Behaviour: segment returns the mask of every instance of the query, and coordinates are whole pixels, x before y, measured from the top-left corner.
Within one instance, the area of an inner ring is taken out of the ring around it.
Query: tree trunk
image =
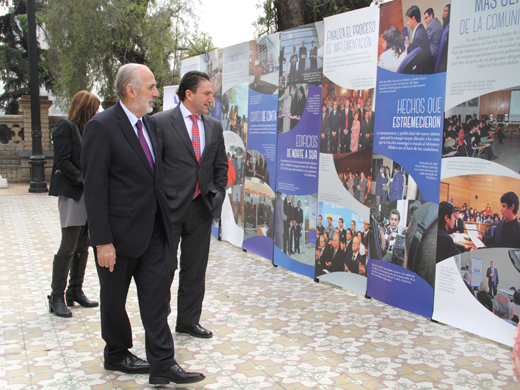
[[[305,0],[275,0],[275,6],[277,9],[277,17],[278,31],[282,31],[286,30],[303,25],[305,19],[304,15],[305,11]]]

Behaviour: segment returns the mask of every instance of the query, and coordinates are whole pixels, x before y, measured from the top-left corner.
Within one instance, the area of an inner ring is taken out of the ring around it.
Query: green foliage
[[[118,68],[123,64],[131,62],[145,64],[150,67],[155,76],[159,90],[164,86],[173,84],[174,76],[170,68],[170,60],[177,55],[178,44],[186,39],[187,21],[192,20],[191,0],[50,0],[45,15],[47,39],[51,48],[49,59],[52,74],[56,76],[54,92],[66,105],[79,90],[99,90],[101,100],[112,101],[117,100],[113,85]]]
[[[312,23],[323,20],[323,18],[352,10],[369,6],[372,0],[305,0],[304,24]],[[256,29],[257,36],[261,36],[267,34],[272,34],[279,31],[279,20],[287,20],[287,15],[282,15],[283,9],[288,9],[287,4],[291,0],[261,0],[256,7],[263,11],[260,17],[253,24]]]
[[[211,38],[205,33],[201,33],[200,35],[191,39],[187,39],[188,43],[188,46],[184,53],[184,58],[192,57],[203,54],[207,52],[210,52],[216,49],[212,42]]]
[[[4,90],[0,97],[0,110],[2,110],[7,114],[19,114],[19,108],[17,99],[24,94],[29,92],[28,38],[27,21],[27,11],[26,0],[0,0],[0,4],[9,8],[9,12],[4,15],[0,16],[0,80],[3,85]],[[48,89],[52,88],[53,82],[48,69],[47,56],[47,51],[41,49],[39,43],[37,48],[39,75],[39,86],[43,86]],[[41,27],[42,23],[42,12],[46,5],[46,1],[35,1],[36,15],[36,24]]]

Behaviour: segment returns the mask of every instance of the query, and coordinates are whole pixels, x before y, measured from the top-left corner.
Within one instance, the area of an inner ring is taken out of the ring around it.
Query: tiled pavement
[[[270,262],[226,243],[212,240],[206,296],[202,324],[214,332],[214,338],[205,340],[174,333],[177,360],[185,369],[204,373],[208,379],[195,385],[178,386],[185,389],[506,389],[520,389],[512,371],[511,359],[512,349],[465,332],[389,306],[337,287],[313,281],[282,269],[273,267]],[[99,309],[74,308],[72,319],[58,318],[48,313],[46,296],[50,291],[51,261],[59,243],[60,233],[56,198],[47,196],[0,190],[0,389],[140,389],[148,387],[148,375],[129,375],[104,370],[102,358],[103,341],[100,336]],[[144,334],[139,315],[135,289],[133,284],[127,305],[134,332],[134,353],[144,358]],[[90,298],[97,298],[99,290],[94,264],[89,261],[85,291]],[[174,329],[175,315],[170,317],[170,326]]]

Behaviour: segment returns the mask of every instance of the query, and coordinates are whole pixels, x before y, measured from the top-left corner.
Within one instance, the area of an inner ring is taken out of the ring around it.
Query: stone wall
[[[31,179],[29,161],[32,151],[30,96],[25,96],[21,98],[19,103],[23,113],[22,115],[0,115],[0,175],[12,183],[29,183]],[[54,126],[62,116],[49,116],[49,110],[53,102],[46,97],[40,97],[40,104],[41,125],[42,139],[42,151],[46,159],[45,172],[45,179],[49,182],[53,159],[53,147],[51,137],[51,133]]]

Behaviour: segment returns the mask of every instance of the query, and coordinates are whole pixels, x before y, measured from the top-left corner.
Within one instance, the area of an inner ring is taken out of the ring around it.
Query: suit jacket
[[[168,243],[172,247],[172,230],[168,212],[168,205],[163,186],[163,173],[161,159],[154,122],[147,115],[142,118],[149,135],[153,152],[155,156],[155,174],[150,165],[133,128],[119,101],[117,104],[93,117],[84,128],[81,162],[84,178],[84,195],[89,227],[90,245],[95,246],[113,243],[117,254],[132,257],[139,257],[145,252],[150,242],[156,218],[161,218]]]
[[[320,152],[323,153],[327,153],[328,151],[329,129],[329,113],[327,112],[326,111],[325,116],[322,112],[320,119],[321,117],[321,133],[322,137],[320,139]]]
[[[54,149],[54,158],[49,191],[49,195],[59,196],[60,195],[68,197],[78,201],[83,193],[83,176],[81,170],[81,140],[76,127],[74,123],[67,119],[62,119],[56,125],[52,133],[52,137]]]
[[[423,25],[419,23],[416,28],[414,34],[412,43],[408,46],[407,53],[409,53],[418,47],[422,47],[422,53],[417,57],[415,62],[416,66],[412,73],[421,74],[428,74],[433,73],[433,62],[430,47],[430,43],[427,32]]]
[[[434,17],[429,24],[426,31],[430,42],[430,46],[431,54],[435,59],[439,50],[441,38],[442,38],[443,28],[438,18]]]
[[[497,268],[494,268],[495,277],[494,286],[497,286],[499,283],[499,274]],[[488,269],[487,267],[486,277],[488,277],[489,284],[492,285],[493,283],[491,276],[491,267],[489,267]]]
[[[220,219],[222,205],[225,195],[228,166],[224,142],[222,125],[219,121],[207,115],[202,116],[205,132],[205,146],[198,164],[192,143],[179,106],[172,109],[155,114],[152,118],[157,126],[158,142],[158,148],[163,158],[165,181],[165,190],[168,201],[172,222],[179,220],[189,208],[198,180],[203,203],[214,219]]]

